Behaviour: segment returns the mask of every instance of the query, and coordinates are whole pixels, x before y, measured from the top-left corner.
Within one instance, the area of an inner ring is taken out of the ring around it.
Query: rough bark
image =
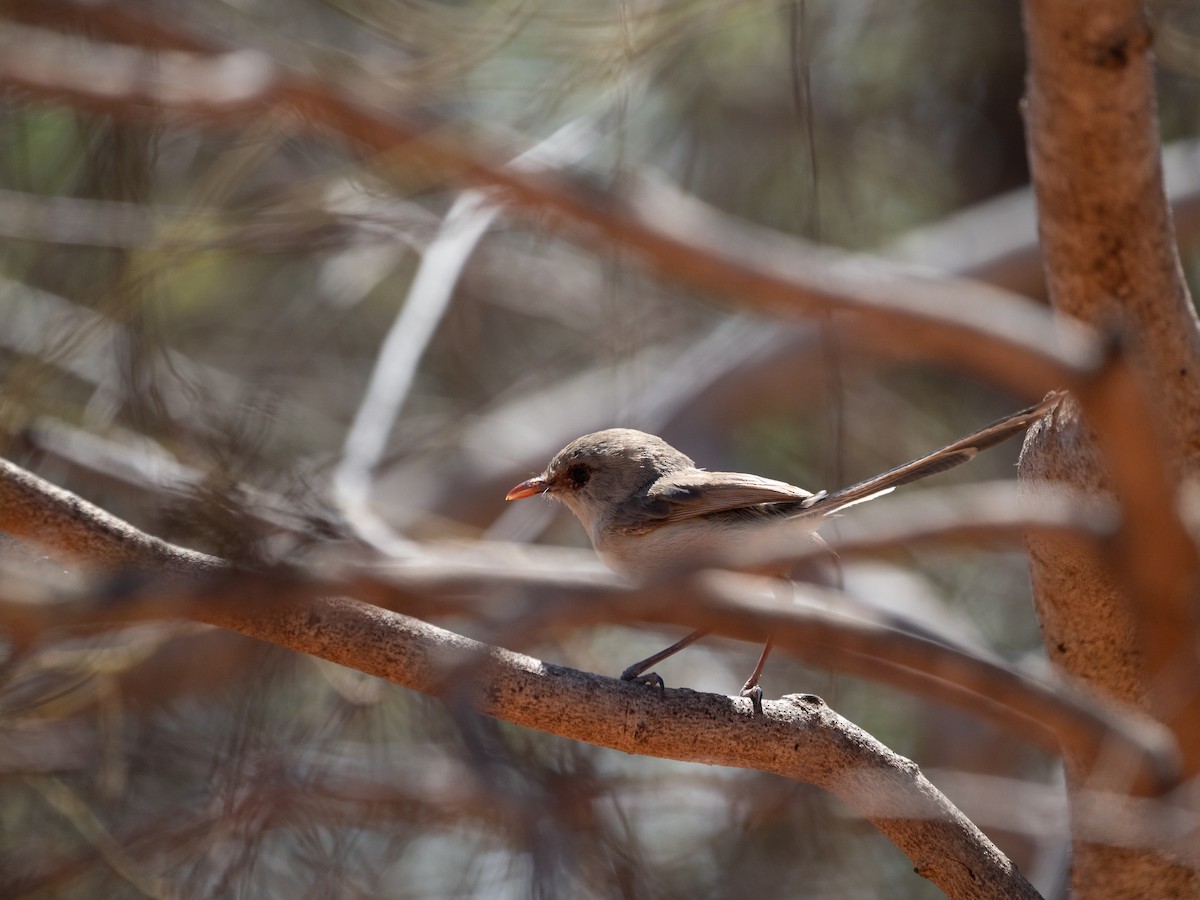
[[[522,726],[631,753],[759,770],[825,788],[859,811],[913,861],[915,872],[937,884],[949,897],[970,900],[1039,897],[1037,892],[1000,850],[920,773],[919,768],[838,715],[815,695],[796,695],[763,704],[762,714],[755,714],[749,700],[684,690],[654,691],[646,687],[560,667],[475,641],[415,619],[346,597],[314,596],[310,587],[277,583],[267,589],[252,577],[240,578],[212,557],[170,545],[5,461],[0,461],[0,530],[26,537],[71,559],[103,568],[161,569],[173,576],[179,595],[158,598],[159,612],[173,612],[277,645],[323,658]],[[190,586],[180,575],[195,575]]]
[[[1200,336],[1177,256],[1163,183],[1151,54],[1152,33],[1141,3],[1130,0],[1024,0],[1030,66],[1027,99],[1027,138],[1039,210],[1039,225],[1051,302],[1056,310],[1122,336],[1142,395],[1133,402],[1150,404],[1173,488],[1197,469],[1200,414]],[[1200,762],[1200,706],[1194,688],[1197,671],[1194,572],[1180,572],[1178,590],[1134,597],[1119,587],[1109,563],[1067,538],[1037,535],[1030,539],[1031,567],[1038,611],[1049,656],[1054,663],[1111,697],[1140,704],[1174,728],[1193,776]],[[1195,868],[1150,849],[1122,849],[1079,841],[1075,847],[1074,884],[1077,897],[1194,897],[1200,888]],[[1020,466],[1024,479],[1054,479],[1089,493],[1107,492],[1111,481],[1091,428],[1120,428],[1119,422],[1085,422],[1073,406],[1065,405],[1029,436]],[[1078,793],[1106,776],[1070,754],[1066,760],[1074,815],[1084,815]]]

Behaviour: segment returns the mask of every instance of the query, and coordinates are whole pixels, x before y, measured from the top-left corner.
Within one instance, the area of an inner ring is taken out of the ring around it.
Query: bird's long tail
[[[1030,425],[1041,418],[1063,398],[1063,392],[1052,392],[1038,404],[1003,418],[964,438],[925,456],[853,485],[831,492],[821,492],[805,500],[802,505],[805,510],[820,511],[822,515],[866,501],[912,482],[950,469],[969,461],[978,453],[1027,430]]]

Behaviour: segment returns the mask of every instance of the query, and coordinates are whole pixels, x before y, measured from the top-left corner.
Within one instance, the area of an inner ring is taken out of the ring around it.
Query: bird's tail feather
[[[964,438],[925,456],[853,485],[831,492],[822,492],[806,499],[801,506],[806,510],[820,511],[823,515],[870,499],[917,480],[951,469],[969,461],[979,452],[1027,430],[1029,426],[1046,414],[1064,395],[1060,392],[1053,392],[1036,405],[1003,418]]]

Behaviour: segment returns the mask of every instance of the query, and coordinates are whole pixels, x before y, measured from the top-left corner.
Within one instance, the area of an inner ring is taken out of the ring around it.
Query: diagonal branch
[[[169,115],[234,122],[262,114],[263,106],[297,109],[310,126],[324,126],[386,157],[387,165],[407,164],[440,178],[454,178],[496,189],[511,207],[528,213],[552,213],[583,240],[629,247],[645,264],[663,275],[737,298],[739,305],[793,319],[836,311],[846,340],[886,353],[931,360],[980,375],[1021,394],[1038,396],[1052,388],[1071,389],[1108,455],[1116,494],[1127,514],[1125,536],[1144,530],[1147,541],[1170,551],[1169,562],[1132,551],[1123,554],[1125,587],[1134,599],[1156,609],[1155,591],[1168,568],[1179,574],[1167,604],[1178,611],[1187,588],[1200,575],[1200,558],[1176,512],[1150,405],[1137,385],[1128,382],[1130,368],[1124,354],[1107,352],[1089,329],[1002,290],[813,245],[739,222],[661,184],[642,183],[625,195],[595,193],[569,184],[563,175],[531,175],[493,166],[480,154],[387,112],[357,103],[344,90],[288,73],[261,54],[235,54],[213,57],[173,53],[155,57],[130,46],[97,45],[97,54],[71,54],[54,33],[15,27],[0,35],[0,81],[38,94],[128,115]],[[1163,620],[1169,624],[1182,618],[1174,613]]]
[[[425,623],[351,599],[315,596],[310,588],[262,590],[254,578],[217,577],[218,597],[192,591],[175,610],[187,609],[198,620],[345,665],[527,727],[628,752],[765,771],[824,787],[861,812],[911,858],[917,871],[952,897],[993,898],[1039,896],[1002,853],[907,761],[831,711],[818,697],[803,695],[765,704],[763,716],[754,716],[747,700],[675,690],[662,696],[638,686],[559,667],[479,643]],[[112,566],[130,565],[207,573],[209,585],[220,561],[160,541],[7,463],[0,470],[0,528],[45,543],[76,559]],[[479,668],[479,681],[447,677],[467,660]]]
[[[916,870],[952,897],[1037,897],[1037,893],[1004,857],[912,764],[833,712],[818,698],[808,694],[765,703],[763,717],[753,717],[748,700],[682,690],[667,691],[664,696],[612,679],[549,665],[519,654],[480,644],[413,619],[346,599],[316,598],[307,607],[289,606],[265,612],[248,604],[222,604],[206,616],[214,624],[320,656],[393,681],[403,671],[406,686],[454,701],[471,703],[477,710],[529,728],[632,753],[770,772],[827,789],[863,814],[913,861]],[[446,683],[447,666],[481,658],[475,681]]]
[[[1098,348],[1088,331],[1069,321],[1053,321],[1041,306],[1002,290],[811,244],[731,220],[663,185],[644,180],[625,195],[596,193],[556,175],[519,173],[490,164],[482,152],[464,149],[435,129],[417,127],[394,115],[356,102],[349,93],[287,72],[261,53],[236,52],[214,55],[175,53],[155,55],[134,47],[100,44],[81,54],[76,43],[48,31],[10,25],[0,37],[0,82],[42,96],[124,116],[163,116],[236,124],[273,107],[298,110],[308,126],[328,128],[374,152],[387,155],[388,166],[403,165],[438,179],[455,179],[498,190],[508,206],[536,214],[552,213],[584,241],[629,247],[651,268],[668,277],[737,298],[741,306],[789,318],[805,318],[834,309],[847,315],[846,327],[857,342],[906,357],[931,358],[1007,385],[1020,395],[1038,397],[1055,388],[1073,385],[1099,362]],[[93,16],[90,24],[103,33],[104,16]]]
[[[150,585],[129,603],[87,607],[75,619],[58,609],[48,613],[60,625],[185,616],[209,621],[210,598],[230,593],[246,599],[221,601],[216,608],[253,609],[252,623],[266,614],[260,595],[290,610],[298,596],[348,593],[384,608],[420,615],[466,614],[501,623],[499,635],[506,643],[548,628],[636,620],[696,627],[703,624],[732,637],[759,641],[767,636],[818,664],[889,682],[990,718],[1056,750],[1058,745],[1087,758],[1115,752],[1144,791],[1157,791],[1171,784],[1175,751],[1168,737],[1152,723],[1117,715],[1064,685],[1049,686],[1022,672],[955,647],[943,640],[822,610],[837,608],[838,595],[809,586],[795,588],[811,601],[809,607],[786,606],[760,598],[765,580],[729,573],[703,573],[691,578],[627,589],[610,578],[582,575],[576,571],[450,562],[402,565],[387,572],[375,566],[351,573],[348,581],[332,582],[309,578],[299,583],[279,576],[239,574],[230,570],[224,580],[218,560],[166,544],[6,462],[0,476],[0,509],[28,509],[40,501],[40,514],[0,517],[0,528],[74,558],[94,559],[90,535],[99,530],[101,558],[107,565],[151,569],[160,558],[168,574],[218,575],[201,581],[196,598],[176,581]],[[496,604],[495,589],[522,600]],[[1011,534],[1011,518],[996,523]]]

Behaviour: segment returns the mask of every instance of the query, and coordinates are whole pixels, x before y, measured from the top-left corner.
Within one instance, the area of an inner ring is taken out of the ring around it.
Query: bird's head
[[[658,437],[634,429],[613,428],[586,435],[573,441],[556,454],[542,474],[517,485],[508,492],[506,499],[514,500],[545,493],[565,503],[589,530],[597,521],[627,501],[638,496],[660,477],[694,468],[694,461]]]

